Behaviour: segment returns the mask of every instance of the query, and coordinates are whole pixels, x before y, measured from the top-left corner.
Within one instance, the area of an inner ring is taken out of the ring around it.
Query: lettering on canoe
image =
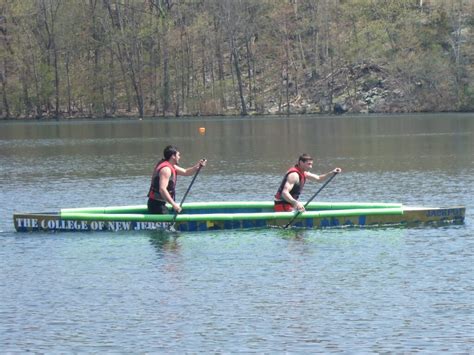
[[[462,216],[462,209],[460,208],[452,208],[448,209],[437,209],[429,210],[426,212],[426,216],[429,217],[458,217]]]
[[[26,218],[16,218],[15,221],[18,230],[52,230],[75,231],[102,231],[111,230],[109,231],[152,230],[167,229],[170,223],[166,222],[143,222],[121,221],[84,221],[72,220],[50,219]]]

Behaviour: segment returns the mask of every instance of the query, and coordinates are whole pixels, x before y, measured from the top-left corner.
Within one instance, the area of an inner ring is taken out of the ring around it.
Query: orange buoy
[[[200,127],[199,129],[199,133],[202,135],[204,135],[206,130],[206,128],[204,127]]]

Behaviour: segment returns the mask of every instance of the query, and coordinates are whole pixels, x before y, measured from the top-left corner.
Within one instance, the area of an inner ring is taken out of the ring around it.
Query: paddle
[[[305,210],[309,204],[319,193],[338,173],[339,172],[334,172],[332,176],[324,183],[312,197],[308,200],[304,206]],[[290,221],[283,229],[285,229],[289,227],[293,222],[301,213],[302,212],[298,211],[297,212],[293,218]]]
[[[203,165],[200,164],[198,168],[198,169],[193,177],[193,178],[182,199],[179,206],[182,207],[183,204],[190,190],[200,171]],[[170,225],[169,229],[172,229],[174,226],[178,213],[176,210],[172,221]],[[205,158],[201,160],[206,160]]]

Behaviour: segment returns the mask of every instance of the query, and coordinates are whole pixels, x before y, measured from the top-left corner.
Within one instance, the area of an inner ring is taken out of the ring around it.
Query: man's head
[[[308,154],[304,153],[305,154],[300,155],[298,160],[298,164],[302,170],[303,169],[305,171],[309,171],[312,167],[313,162],[313,158]]]
[[[180,155],[178,148],[175,146],[170,145],[166,146],[163,152],[163,156],[165,160],[169,161],[173,157],[177,164],[178,163]]]

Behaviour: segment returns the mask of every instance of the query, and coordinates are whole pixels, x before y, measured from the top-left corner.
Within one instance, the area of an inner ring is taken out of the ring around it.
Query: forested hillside
[[[0,0],[0,75],[1,87],[0,118],[110,117],[128,115],[137,117],[150,116],[281,114],[325,112],[383,112],[474,111],[474,0],[151,0]]]

